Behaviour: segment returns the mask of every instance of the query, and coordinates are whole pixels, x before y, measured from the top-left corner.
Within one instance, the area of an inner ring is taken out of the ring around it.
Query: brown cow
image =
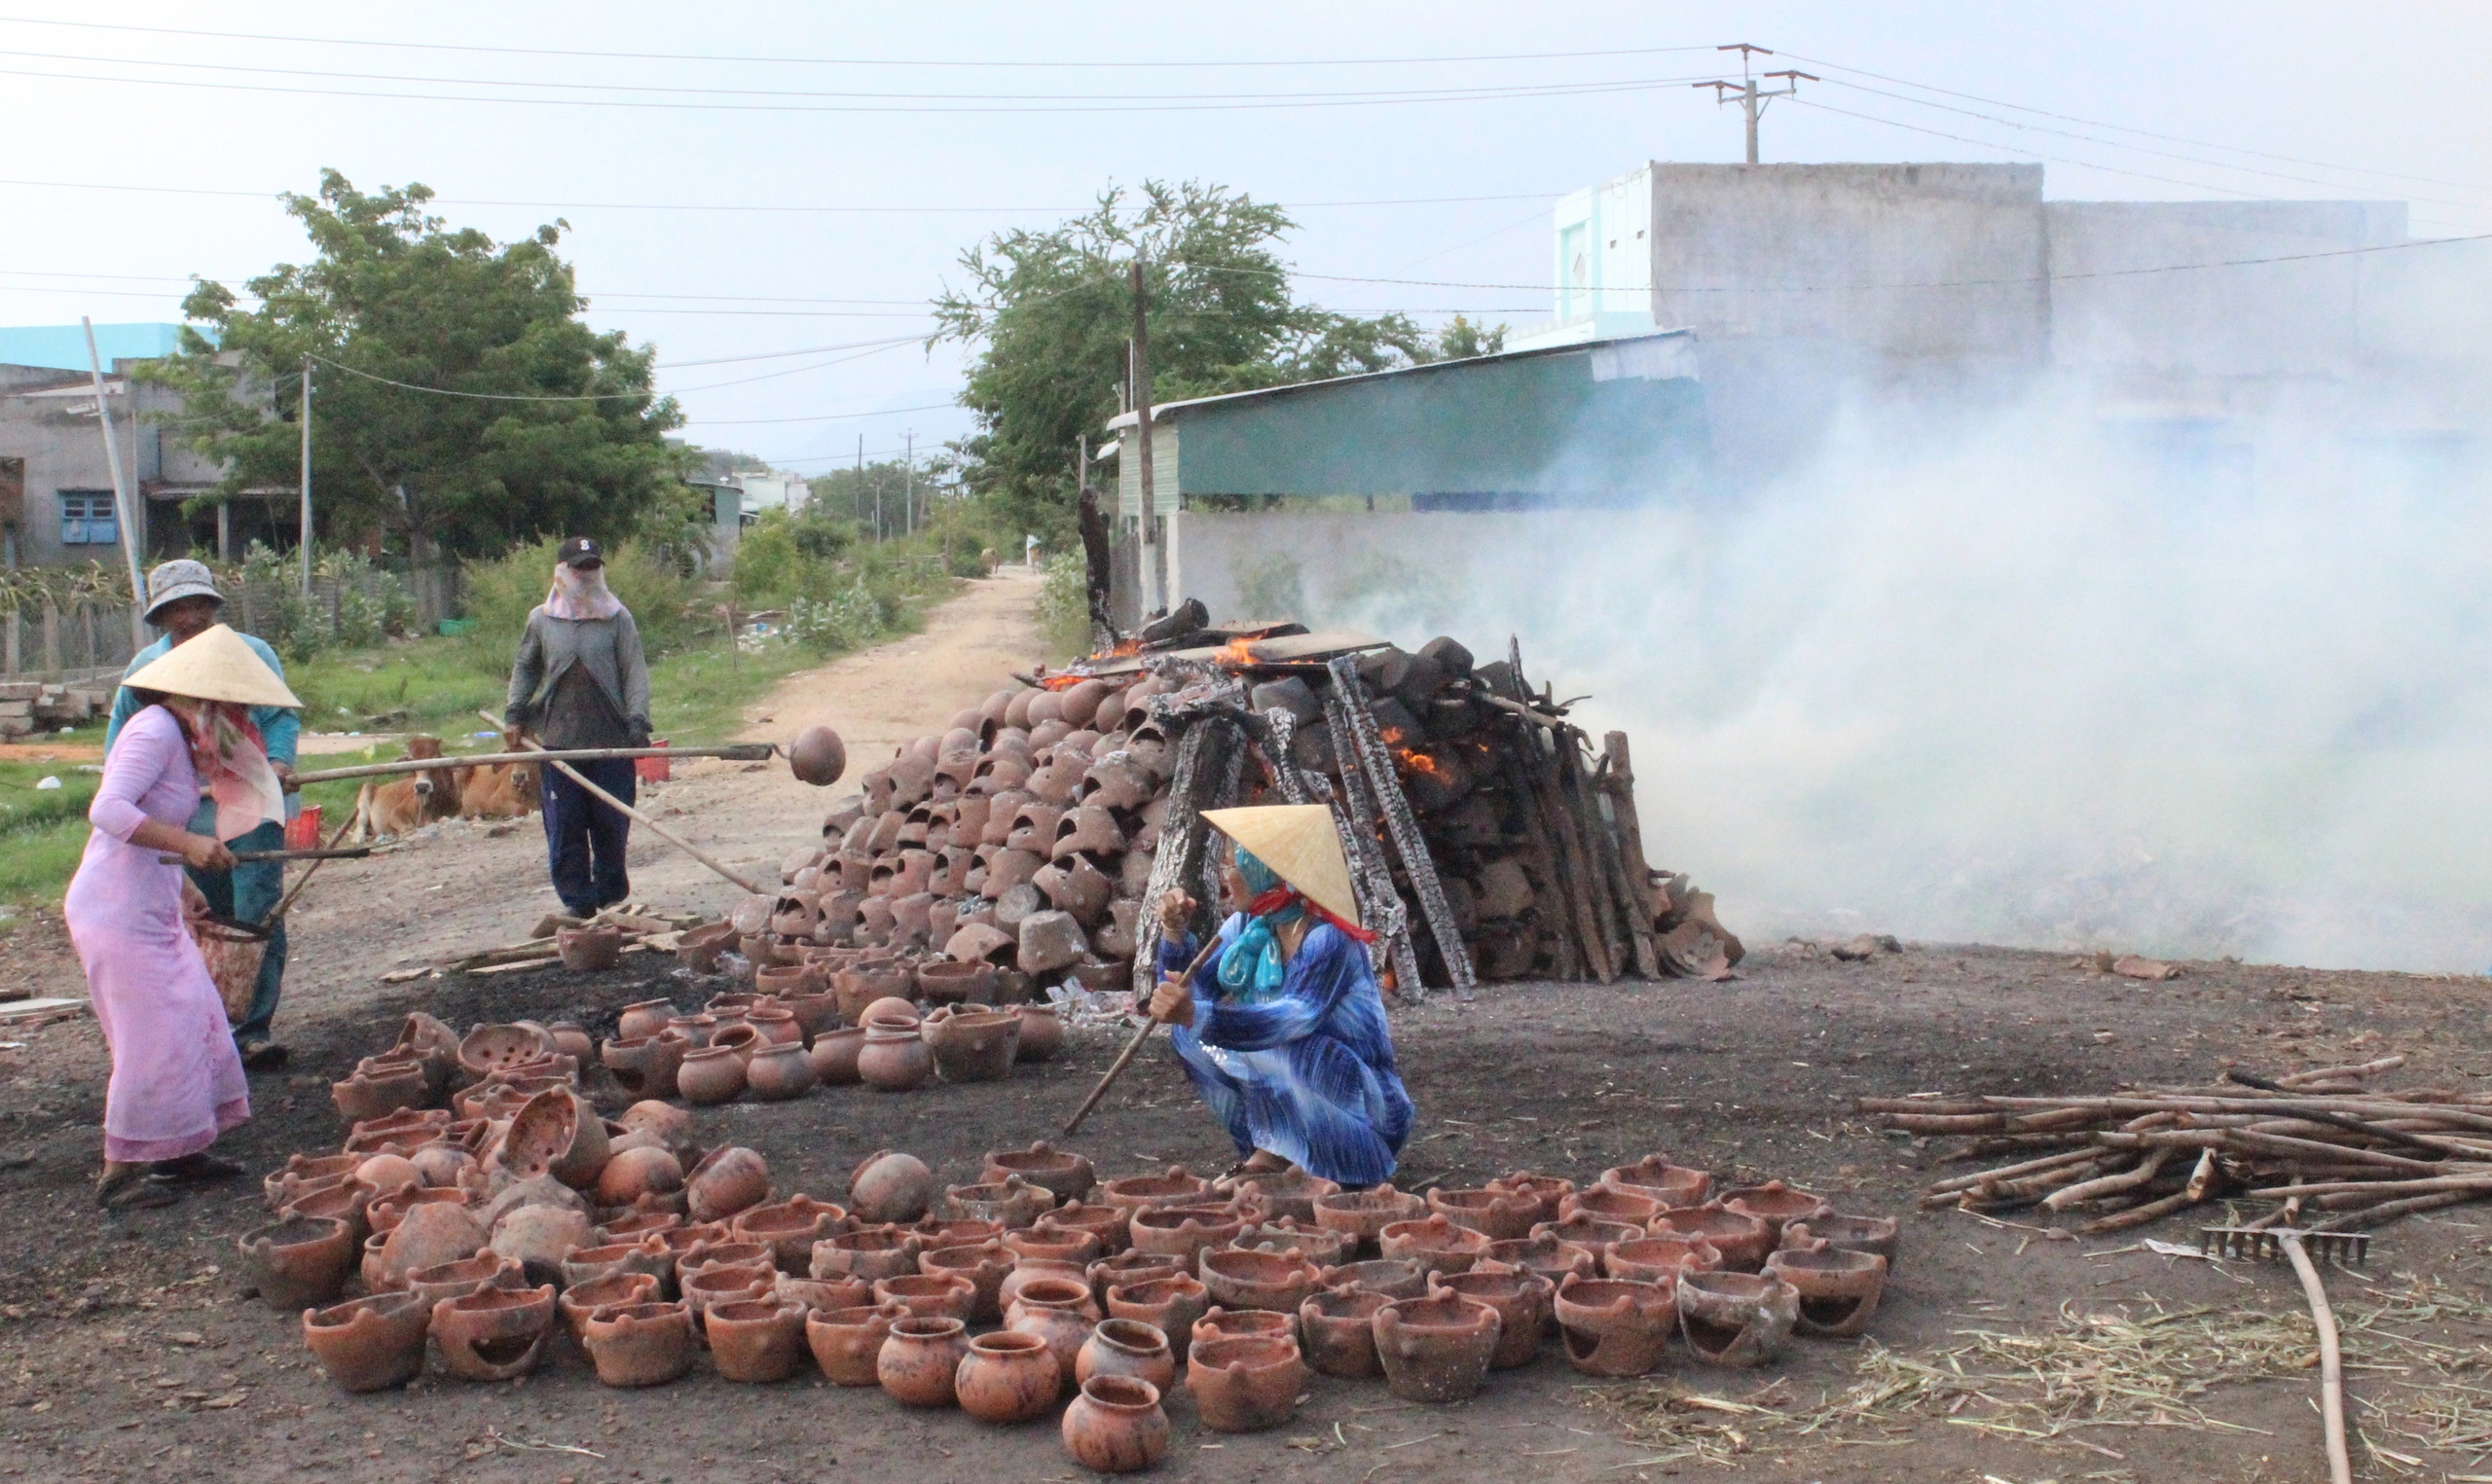
[[[405,834],[422,825],[458,815],[459,809],[459,788],[456,771],[445,766],[391,779],[367,781],[359,791],[350,840],[360,844],[380,836]],[[404,755],[412,761],[443,757],[441,740],[433,736],[410,736]]]
[[[463,767],[456,770],[458,777],[459,817],[470,819],[523,818],[536,810],[539,803],[539,764],[529,762]],[[509,753],[525,750],[522,735],[516,728],[504,731],[501,750]]]

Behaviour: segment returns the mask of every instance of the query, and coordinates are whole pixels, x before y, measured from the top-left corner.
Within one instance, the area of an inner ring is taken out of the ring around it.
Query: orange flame
[[[1230,638],[1223,648],[1218,658],[1219,663],[1237,666],[1251,666],[1260,663],[1253,649],[1252,641],[1244,636]]]
[[[1399,771],[1406,775],[1423,774],[1439,778],[1447,777],[1447,771],[1426,753],[1403,744],[1405,736],[1403,729],[1396,727],[1383,727],[1379,733],[1380,739],[1394,754]]]

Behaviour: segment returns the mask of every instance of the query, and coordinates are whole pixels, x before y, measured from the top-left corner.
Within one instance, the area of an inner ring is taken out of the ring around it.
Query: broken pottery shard
[[[1031,974],[1046,973],[1073,964],[1087,948],[1086,937],[1072,915],[1058,910],[1030,913],[1019,924],[1018,967]]]
[[[2180,969],[2173,964],[2137,956],[2126,956],[2115,960],[2111,966],[2112,972],[2120,976],[2142,980],[2158,981],[2180,977]]]

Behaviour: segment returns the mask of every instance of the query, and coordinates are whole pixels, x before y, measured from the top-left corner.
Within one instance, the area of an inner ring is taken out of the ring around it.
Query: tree
[[[979,430],[956,446],[968,485],[1015,525],[1071,537],[1077,492],[1071,467],[1078,437],[1099,431],[1118,408],[1134,317],[1128,270],[1138,249],[1145,258],[1153,401],[1162,402],[1360,373],[1435,359],[1445,351],[1405,314],[1354,317],[1295,300],[1277,244],[1297,225],[1280,209],[1221,186],[1147,181],[1134,199],[1112,187],[1088,212],[1049,230],[999,233],[961,256],[971,286],[935,300],[936,344],[951,340],[980,347],[961,401],[977,413]]]
[[[613,538],[643,528],[671,531],[690,523],[682,454],[662,436],[683,420],[674,401],[651,390],[653,349],[584,326],[570,267],[554,251],[568,224],[558,221],[508,244],[424,212],[432,192],[419,184],[365,195],[335,170],[323,170],[318,195],[284,198],[314,247],[309,265],[280,265],[246,285],[260,305],[246,308],[225,285],[201,281],[185,301],[186,326],[181,350],[147,373],[185,393],[180,437],[227,466],[219,495],[298,482],[301,370],[307,353],[320,359],[313,373],[312,470],[318,535],[330,544],[392,534],[412,559],[492,555],[539,535],[585,533]]]

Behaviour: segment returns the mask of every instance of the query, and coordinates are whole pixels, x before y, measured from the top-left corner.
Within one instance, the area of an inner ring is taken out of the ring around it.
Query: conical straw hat
[[[1360,925],[1359,909],[1331,810],[1323,805],[1253,807],[1204,811],[1203,817],[1266,865],[1276,875],[1313,902],[1346,922]]]
[[[177,646],[123,680],[128,687],[195,699],[298,709],[303,704],[235,630],[219,623]]]

